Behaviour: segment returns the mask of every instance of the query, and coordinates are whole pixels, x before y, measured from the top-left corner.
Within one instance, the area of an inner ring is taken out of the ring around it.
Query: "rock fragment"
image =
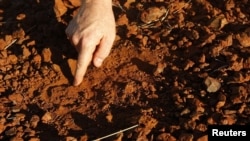
[[[52,53],[51,52],[50,48],[44,48],[42,51],[42,57],[44,62],[50,62],[51,60]]]
[[[167,141],[165,140],[170,141],[176,141],[177,139],[169,133],[161,133],[161,134],[157,136],[156,140],[159,141]]]
[[[81,4],[81,0],[69,0],[70,3],[75,7],[79,7]]]
[[[66,136],[66,141],[77,141],[77,139],[73,137],[69,136],[67,138]]]
[[[208,76],[205,80],[205,82],[204,82],[207,88],[207,91],[210,93],[216,92],[220,89],[221,85],[219,81],[219,80],[216,79]]]
[[[67,8],[62,1],[63,0],[54,0],[54,11],[57,18],[58,18],[65,14],[67,10]]]
[[[18,20],[22,20],[26,18],[26,15],[23,13],[21,13],[17,15],[16,18]]]
[[[238,34],[237,33],[236,38],[242,47],[250,47],[250,37],[247,33],[243,32],[243,33]]]
[[[39,116],[37,115],[33,115],[30,120],[30,124],[32,128],[36,128],[38,124],[38,123],[40,120]]]
[[[141,21],[145,23],[149,23],[160,20],[161,17],[166,13],[166,9],[163,7],[158,8],[160,7],[151,7],[142,12],[141,17]]]
[[[48,123],[52,120],[52,116],[50,112],[47,112],[43,115],[42,120],[43,123]]]
[[[71,74],[74,75],[75,75],[77,64],[77,60],[73,59],[68,59],[67,61],[69,68],[70,66]]]
[[[224,26],[228,24],[228,22],[226,18],[223,14],[222,14],[218,16],[213,19],[209,25],[209,27],[210,27],[215,30],[219,30],[223,28]]]

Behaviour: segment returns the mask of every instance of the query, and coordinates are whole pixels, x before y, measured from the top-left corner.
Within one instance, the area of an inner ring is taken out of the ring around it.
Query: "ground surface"
[[[250,91],[250,18],[250,0],[222,0],[218,1],[194,0],[187,1],[171,0],[167,1],[161,0],[143,0],[139,2],[134,0],[115,2],[113,7],[117,24],[117,36],[111,53],[100,69],[90,66],[82,84],[78,87],[72,87],[73,73],[75,66],[77,53],[66,38],[64,31],[69,21],[77,10],[79,3],[73,0],[67,0],[63,2],[59,0],[27,0],[23,1],[17,0],[0,0],[0,140],[56,141],[63,140],[93,140],[132,126],[139,126],[105,140],[139,140],[143,141],[152,140],[163,141],[172,140],[190,141],[194,140],[205,141],[207,137],[206,132],[208,124],[250,124],[250,99],[249,95]]]

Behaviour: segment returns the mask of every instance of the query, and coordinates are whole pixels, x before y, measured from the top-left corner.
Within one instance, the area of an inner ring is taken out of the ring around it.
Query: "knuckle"
[[[78,36],[74,35],[72,36],[71,36],[70,40],[72,41],[73,45],[77,46],[76,45],[78,44],[79,40]]]

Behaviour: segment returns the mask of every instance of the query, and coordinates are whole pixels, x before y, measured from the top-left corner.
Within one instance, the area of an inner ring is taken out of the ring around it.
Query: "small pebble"
[[[207,92],[211,93],[216,92],[220,89],[221,85],[219,81],[218,80],[211,77],[207,77],[205,80],[205,82],[204,82],[207,87]]]
[[[77,141],[77,139],[73,137],[69,136],[67,138],[66,136],[66,141]]]
[[[30,124],[32,128],[36,128],[38,124],[38,123],[40,120],[39,116],[35,115],[33,115],[30,120]]]
[[[42,118],[42,122],[45,123],[47,123],[52,120],[52,116],[50,112],[46,112],[43,116]]]
[[[26,15],[23,13],[21,13],[17,15],[16,18],[18,20],[22,20],[26,18]]]
[[[14,127],[10,128],[9,130],[5,131],[5,135],[10,136],[15,135],[17,132],[16,128]]]

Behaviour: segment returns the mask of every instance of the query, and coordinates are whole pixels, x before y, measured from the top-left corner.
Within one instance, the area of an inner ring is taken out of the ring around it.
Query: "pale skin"
[[[113,12],[112,7],[112,0],[82,0],[82,4],[77,14],[70,22],[66,30],[66,34],[71,42],[75,47],[78,52],[78,56],[76,69],[73,86],[78,86],[83,80],[85,74],[90,63],[93,62],[95,67],[100,67],[105,59],[109,54],[114,41],[116,32],[115,27],[115,21]]]

